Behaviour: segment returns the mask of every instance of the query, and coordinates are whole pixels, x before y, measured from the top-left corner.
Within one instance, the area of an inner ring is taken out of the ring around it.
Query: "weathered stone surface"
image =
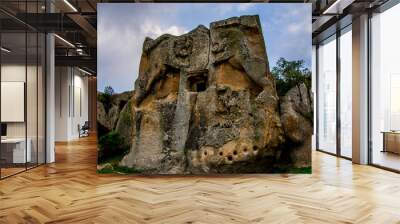
[[[279,111],[279,102],[273,78],[269,73],[269,67],[260,22],[258,16],[242,16],[212,23],[209,31],[205,26],[200,26],[188,33],[180,36],[164,35],[154,40],[147,38],[144,43],[138,78],[135,83],[135,90],[132,99],[131,115],[132,119],[131,150],[121,161],[119,165],[138,168],[146,173],[171,174],[198,173],[243,173],[268,172],[273,168],[281,145],[286,141]],[[301,138],[298,133],[291,133],[287,135]]]
[[[301,84],[289,90],[287,94],[281,99],[281,120],[287,139],[294,145],[291,150],[290,157],[296,167],[307,167],[311,165],[311,137],[313,129],[312,124],[313,111],[312,104],[312,99],[310,93],[305,84]]]
[[[266,53],[265,46],[260,23],[258,16],[241,16],[211,23],[210,28],[211,44],[211,63],[216,64],[226,61],[233,67],[240,70],[244,70],[248,77],[258,85],[264,87],[272,84],[268,78],[269,66]]]
[[[139,70],[139,76],[135,83],[135,91],[134,100],[135,106],[138,106],[149,93],[157,81],[164,78],[171,70],[178,70],[185,69],[189,71],[192,70],[196,70],[205,69],[208,64],[209,46],[209,30],[203,26],[199,26],[195,29],[188,33],[178,37],[167,34],[163,35],[155,40],[148,38],[144,42],[142,55]]]
[[[124,106],[120,113],[119,112],[118,120],[116,124],[115,131],[124,139],[125,145],[125,146],[130,147],[132,143],[132,123],[133,125],[132,117],[133,119],[132,112],[132,107],[131,100],[129,100]]]
[[[281,102],[281,119],[285,133],[288,138],[295,143],[303,143],[304,139],[312,133],[312,104],[308,89],[303,83],[298,86],[293,87],[282,99]]]
[[[119,119],[121,110],[122,110],[127,102],[131,100],[132,96],[132,92],[131,91],[127,91],[119,94],[116,94],[112,95],[109,104],[110,104],[108,110],[106,110],[105,106],[101,101],[97,101],[97,122],[106,128],[110,130],[113,130],[116,126]]]

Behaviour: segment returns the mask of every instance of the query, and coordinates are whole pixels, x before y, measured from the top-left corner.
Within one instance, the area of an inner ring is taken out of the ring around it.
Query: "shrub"
[[[115,159],[120,159],[125,155],[129,148],[128,147],[124,145],[124,138],[120,136],[121,135],[114,131],[112,131],[101,137],[100,138],[98,143],[99,147],[98,156],[98,162],[101,163]]]

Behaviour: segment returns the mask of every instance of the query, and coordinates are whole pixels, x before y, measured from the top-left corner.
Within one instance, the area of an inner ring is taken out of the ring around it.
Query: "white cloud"
[[[176,35],[177,36],[183,34],[187,32],[183,27],[172,25],[174,26],[164,27],[160,26],[159,24],[155,23],[152,21],[147,21],[146,23],[141,26],[141,29],[142,35],[148,36],[152,38],[156,38],[162,35],[167,33],[172,35]]]
[[[234,9],[234,5],[230,4],[217,4],[215,7],[215,8],[218,12],[220,15],[224,15],[228,13],[233,11]]]
[[[294,34],[292,33],[297,33],[301,31],[301,30],[305,28],[302,23],[291,23],[293,24],[289,24],[287,28],[287,30],[288,32]]]
[[[237,11],[241,12],[246,11],[253,7],[254,5],[254,3],[242,3],[237,6]]]
[[[252,9],[256,5],[253,3],[241,3],[239,4],[216,4],[214,9],[218,12],[220,16],[224,16],[225,15],[233,12],[237,12],[242,13]]]
[[[274,4],[259,4],[245,3],[243,4],[198,4],[194,5],[170,4],[157,4],[158,8],[151,4],[100,4],[98,20],[98,72],[99,90],[104,89],[104,85],[110,85],[118,92],[132,90],[139,71],[139,62],[141,57],[143,42],[146,36],[154,39],[165,33],[180,35],[195,27],[199,24],[207,25],[213,21],[246,14],[260,14],[267,47],[268,55],[272,67],[277,58],[284,57],[290,60],[307,59],[311,46],[311,11],[303,6],[293,6],[293,4],[282,5]],[[264,8],[270,7],[275,10],[259,11]],[[192,20],[197,23],[189,22]]]
[[[98,31],[98,71],[99,89],[102,90],[106,85],[110,85],[118,92],[132,90],[134,86],[134,82],[137,78],[139,69],[139,64],[142,52],[142,48],[145,37],[157,38],[163,34],[168,33],[174,35],[180,35],[187,32],[185,28],[174,24],[173,22],[165,23],[165,18],[154,12],[145,16],[137,15],[143,20],[133,20],[130,15],[126,16],[122,14],[118,17],[112,19],[103,13],[102,16],[99,16]]]
[[[297,16],[302,15],[302,11],[300,9],[292,8],[294,7],[290,8],[291,9],[287,11],[286,15],[289,16]]]

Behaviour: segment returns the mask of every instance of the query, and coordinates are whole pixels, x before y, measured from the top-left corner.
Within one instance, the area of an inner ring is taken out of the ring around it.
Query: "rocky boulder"
[[[118,94],[114,94],[107,99],[105,100],[98,100],[97,103],[97,122],[109,130],[113,130],[115,128],[120,117],[120,113],[123,108],[124,108],[128,101],[130,101],[132,97],[132,91],[129,91]],[[98,99],[102,99],[101,94],[104,94],[99,92],[97,97]],[[103,101],[107,101],[108,102],[103,102]]]
[[[297,119],[301,123],[304,117],[302,104],[280,105],[286,108],[283,114],[290,114],[282,117],[279,111],[279,102],[273,77],[269,74],[269,66],[259,16],[241,16],[211,23],[209,29],[203,26],[199,26],[190,32],[181,36],[163,35],[156,39],[146,38],[140,63],[139,73],[131,103],[130,114],[125,107],[123,114],[132,117],[118,121],[117,129],[127,129],[129,125],[124,126],[127,122],[131,122],[131,146],[129,152],[118,165],[141,169],[146,173],[168,174],[205,173],[245,173],[268,172],[272,170],[285,140],[285,136],[300,144],[301,138],[306,136],[305,130],[298,132],[292,131],[290,119]],[[281,121],[282,118],[288,120],[283,128]],[[283,133],[287,129],[289,133]]]
[[[301,83],[288,91],[285,96],[281,99],[281,103],[280,107],[281,111],[281,120],[288,144],[293,146],[290,150],[290,155],[295,167],[307,167],[311,166],[311,138],[313,131],[313,121],[312,123],[313,115],[313,104],[310,91],[305,84]]]
[[[117,124],[116,122],[115,130],[124,140],[124,142],[125,146],[130,148],[132,143],[132,104],[130,99],[124,106],[122,110],[121,110],[119,114]]]

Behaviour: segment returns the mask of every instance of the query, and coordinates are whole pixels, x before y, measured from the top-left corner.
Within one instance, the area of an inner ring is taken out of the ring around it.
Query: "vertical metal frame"
[[[47,78],[48,74],[47,63],[47,50],[48,34],[46,31],[44,34],[44,57],[43,55],[44,61],[44,71],[42,68],[42,77],[44,73],[44,76],[42,82],[44,82],[44,101],[43,99],[44,105],[44,137],[43,135],[44,141],[44,163],[42,164],[46,164],[47,162],[47,144],[48,146],[47,139],[47,124],[48,126],[47,119]],[[45,0],[45,13],[48,13],[48,0]]]
[[[27,93],[28,69],[28,25],[29,24],[25,23],[25,85],[24,92],[25,90],[24,97],[24,111],[25,131],[25,169],[26,171],[28,167],[27,165],[27,161],[28,157],[27,152],[28,143],[27,138],[28,130],[27,111]],[[25,21],[27,21],[27,0],[25,2]]]
[[[372,137],[372,82],[371,84],[372,78],[372,66],[371,62],[372,52],[372,31],[371,27],[372,13],[371,11],[368,12],[367,31],[367,43],[368,47],[367,60],[367,67],[368,65],[367,74],[368,89],[367,92],[368,92],[367,99],[367,106],[368,110],[367,113],[368,125],[367,123],[368,135],[367,139],[368,143],[368,156],[367,154],[368,159],[367,160],[368,164],[373,164],[373,158]]]
[[[36,105],[37,103],[36,110],[36,166],[40,165],[39,164],[39,32],[36,32]],[[39,13],[39,1],[37,0],[36,3],[36,12]]]
[[[72,116],[71,111],[71,96],[72,92],[71,94],[72,83],[71,79],[72,75],[71,73],[72,71],[67,66],[66,70],[67,68],[68,76],[68,81],[67,79],[68,83],[68,117],[71,117]]]
[[[1,70],[2,66],[2,54],[0,49],[0,125],[2,124],[1,119],[1,88],[2,74]],[[2,178],[2,165],[1,161],[2,155],[1,157],[2,151],[2,144],[0,144],[0,181]],[[0,23],[0,48],[2,45],[2,23]],[[1,134],[0,132],[0,136],[1,138]]]
[[[81,88],[79,89],[80,93],[80,97],[79,101],[80,105],[79,108],[80,106],[80,112],[79,116],[82,117],[82,89]]]
[[[340,44],[341,30],[337,28],[336,35],[336,153],[340,158],[341,154],[341,110],[340,106],[341,100],[341,91],[340,87],[341,83],[341,65],[340,60],[341,62],[340,51]]]
[[[315,62],[316,64],[315,68],[316,72],[315,77],[316,89],[315,98],[316,102],[315,104],[314,113],[316,113],[315,119],[316,117],[316,119],[314,123],[315,125],[315,130],[316,140],[315,138],[316,144],[316,150],[320,149],[319,148],[319,44],[317,44],[316,47],[316,58]]]
[[[74,119],[76,115],[75,112],[75,71],[74,67],[71,67],[71,81],[72,85],[71,90],[71,102],[73,104],[69,106],[71,107],[72,105],[72,116]]]
[[[352,158],[342,155],[342,144],[341,146],[342,140],[342,134],[341,136],[342,130],[342,125],[341,120],[342,122],[341,113],[341,105],[342,99],[341,94],[342,90],[341,88],[342,70],[341,61],[342,63],[341,54],[341,39],[342,35],[346,33],[346,32],[342,32],[347,28],[352,25],[351,24],[341,28],[337,28],[336,35],[336,71],[337,75],[336,82],[337,87],[336,90],[336,105],[336,123],[337,121],[336,127],[337,125],[336,136],[337,145],[336,153],[338,157],[350,160],[352,160]],[[352,32],[352,28],[351,30],[347,32]]]

